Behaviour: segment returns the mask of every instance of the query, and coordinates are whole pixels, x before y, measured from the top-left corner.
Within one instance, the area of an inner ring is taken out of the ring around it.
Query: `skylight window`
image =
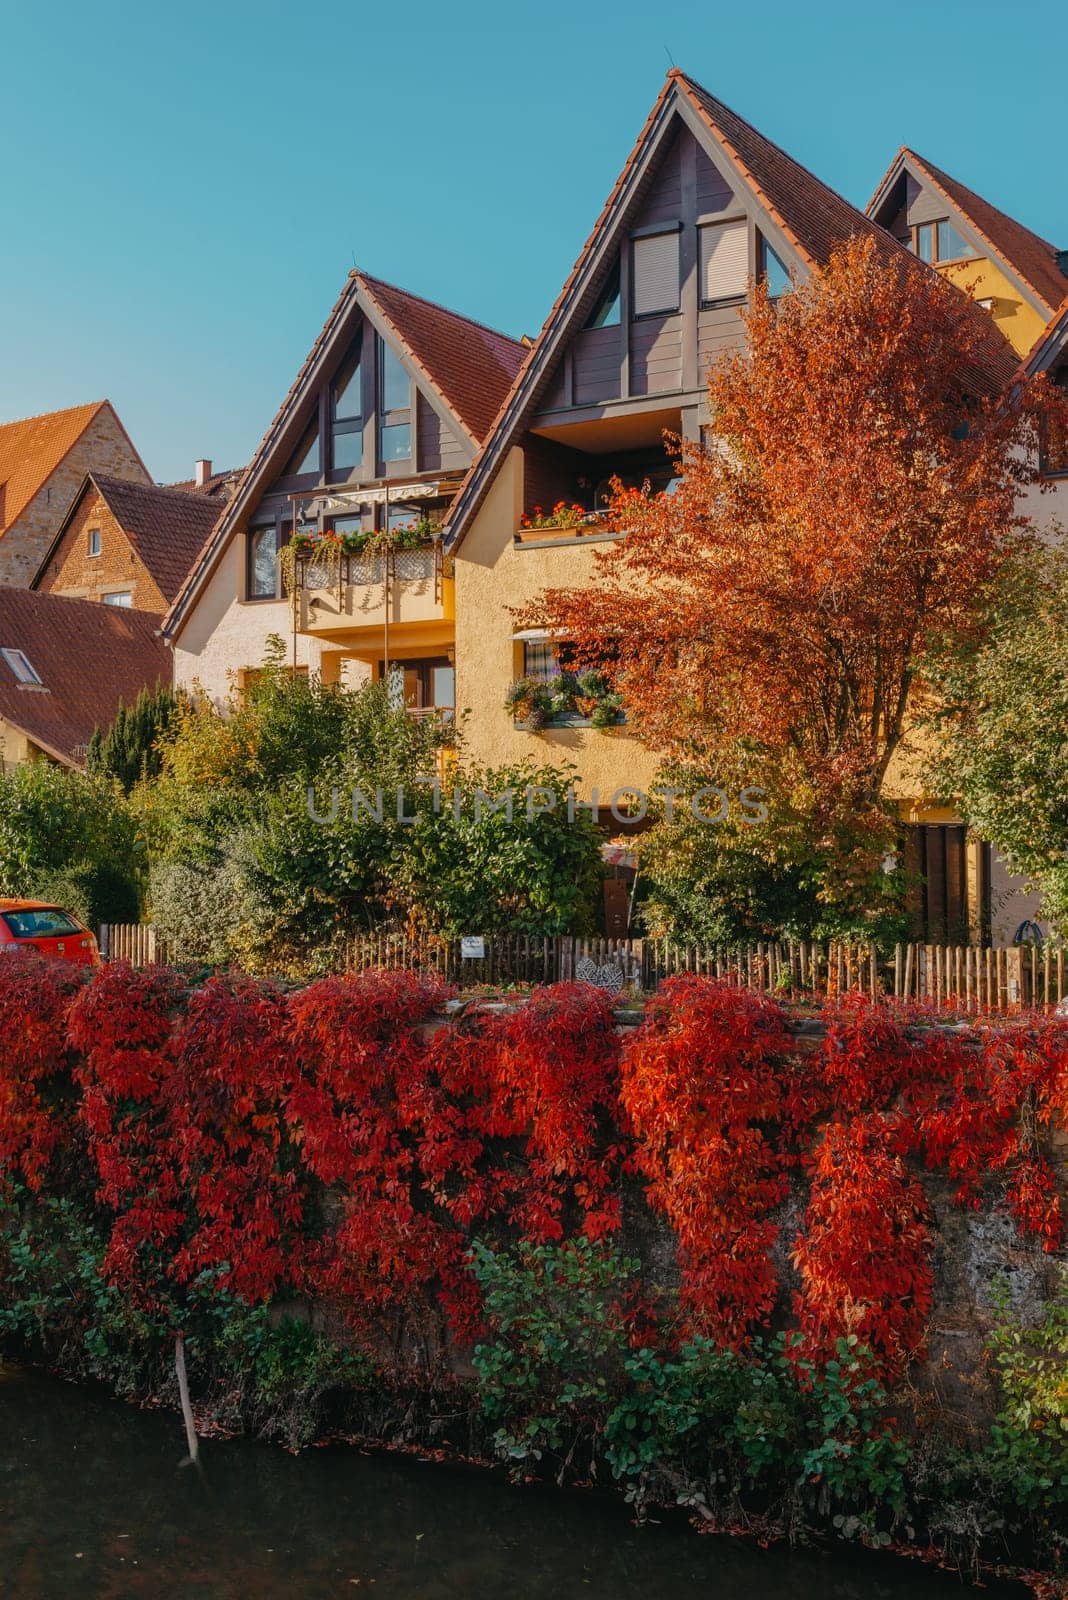
[[[0,655],[10,669],[19,684],[24,686],[43,687],[42,681],[26,655],[21,650],[12,648],[0,648]]]

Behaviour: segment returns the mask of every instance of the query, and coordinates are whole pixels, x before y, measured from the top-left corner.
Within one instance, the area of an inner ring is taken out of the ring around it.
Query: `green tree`
[[[171,688],[158,685],[151,691],[143,687],[132,706],[128,708],[121,700],[113,722],[106,730],[96,729],[88,746],[87,769],[93,775],[113,777],[120,782],[124,791],[128,794],[140,779],[158,777],[162,767],[160,744],[176,713],[178,698]]]
[[[137,921],[144,861],[136,824],[119,786],[112,780],[91,776],[42,761],[20,765],[0,779],[0,893],[58,901],[90,923]]]
[[[1060,543],[1024,554],[1008,568],[985,627],[974,641],[931,662],[929,675],[942,704],[931,720],[938,741],[927,778],[933,793],[956,797],[966,821],[999,849],[1012,870],[1026,876],[1042,893],[1044,914],[1061,929],[1068,927],[1068,550]]]

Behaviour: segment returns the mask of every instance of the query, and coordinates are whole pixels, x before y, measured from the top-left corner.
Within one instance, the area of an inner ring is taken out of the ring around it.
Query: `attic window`
[[[407,371],[387,342],[378,338],[379,455],[383,468],[392,462],[409,460],[412,454],[412,435],[411,382]]]
[[[20,686],[44,687],[41,679],[23,651],[15,648],[0,648],[0,655],[11,670]]]
[[[946,218],[935,222],[920,224],[915,231],[915,250],[922,260],[931,264],[971,258],[975,257],[975,252],[963,237],[953,223]]]
[[[319,473],[319,424],[317,416],[300,441],[283,474],[285,479]]]
[[[633,315],[638,316],[676,312],[679,307],[679,234],[677,229],[637,238],[633,241]]]
[[[87,536],[88,544],[88,557],[98,557],[101,553],[102,545],[101,530],[98,528],[90,528]]]
[[[361,371],[358,347],[350,353],[334,381],[331,391],[331,465],[336,470],[351,470],[362,465],[363,451]]]
[[[703,226],[699,229],[701,301],[703,305],[740,298],[745,295],[749,275],[748,230],[747,220],[743,219]]]
[[[621,319],[620,298],[620,268],[618,260],[599,300],[585,325],[587,330],[619,325]]]
[[[761,271],[770,298],[777,298],[791,290],[792,284],[789,273],[784,263],[767,241],[761,238]]]

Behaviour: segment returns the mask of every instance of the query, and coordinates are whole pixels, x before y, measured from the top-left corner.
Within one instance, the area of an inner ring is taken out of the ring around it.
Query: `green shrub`
[[[83,774],[41,761],[19,765],[0,779],[0,894],[46,899],[74,899],[71,907],[90,923],[137,921],[145,857],[135,820],[120,789],[113,781]]]

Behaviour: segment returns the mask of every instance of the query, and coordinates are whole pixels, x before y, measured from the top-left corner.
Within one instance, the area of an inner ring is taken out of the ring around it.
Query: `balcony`
[[[421,547],[368,550],[353,553],[318,548],[294,556],[291,589],[298,631],[346,646],[354,654],[377,660],[408,648],[452,643],[455,629],[454,581],[451,558],[445,557],[439,540]]]

